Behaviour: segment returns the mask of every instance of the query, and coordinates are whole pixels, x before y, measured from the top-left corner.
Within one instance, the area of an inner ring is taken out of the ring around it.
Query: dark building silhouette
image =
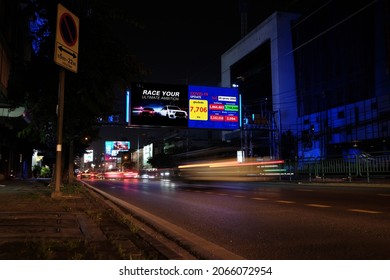
[[[24,141],[17,137],[17,132],[26,125],[27,116],[25,115],[24,98],[24,80],[23,71],[30,60],[32,49],[28,29],[28,19],[22,10],[23,6],[19,1],[9,0],[0,0],[0,179],[16,176],[26,177],[31,175],[31,164],[32,148]]]

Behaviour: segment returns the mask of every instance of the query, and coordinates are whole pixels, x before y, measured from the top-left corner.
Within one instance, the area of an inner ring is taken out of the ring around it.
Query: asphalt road
[[[93,187],[99,189],[132,207],[132,211],[138,212],[178,235],[180,240],[189,240],[188,244],[200,250],[214,250],[217,258],[222,254],[226,254],[228,258],[291,260],[295,259],[306,260],[326,259],[335,260],[347,260],[367,259],[371,260],[390,259],[390,188],[384,187],[325,184],[304,184],[252,182],[186,184],[172,181],[131,179],[123,181],[86,181]]]

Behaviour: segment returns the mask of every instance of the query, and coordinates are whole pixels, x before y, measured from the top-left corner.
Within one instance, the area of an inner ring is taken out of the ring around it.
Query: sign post
[[[55,191],[50,195],[54,198],[61,197],[61,191],[60,191],[62,172],[62,138],[63,122],[64,100],[64,92],[65,74],[65,70],[60,68],[59,77],[58,102],[57,109],[58,124],[57,125],[57,138],[56,153],[55,178]]]
[[[62,172],[62,140],[64,101],[65,75],[65,69],[69,70],[77,74],[78,58],[78,43],[79,23],[79,19],[62,5],[58,3],[57,10],[57,18],[56,37],[54,57],[54,62],[62,67],[59,72],[59,81],[58,96],[57,115],[58,119],[57,132],[56,158],[55,173],[55,191],[50,195],[54,198],[61,197],[61,189],[60,191]]]

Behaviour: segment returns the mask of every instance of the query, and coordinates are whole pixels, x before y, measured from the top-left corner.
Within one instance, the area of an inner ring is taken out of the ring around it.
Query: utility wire
[[[334,1],[332,0],[329,1],[311,13],[297,23],[290,28],[292,29],[296,27],[305,21],[309,18],[311,17],[319,11],[323,9],[324,7],[328,5],[332,2]]]
[[[323,35],[327,33],[340,25],[359,13],[363,11],[377,2],[379,0],[374,0],[360,9],[348,16],[334,25],[325,30],[314,37],[305,42],[299,46],[295,48],[291,51],[286,54],[290,54],[301,48],[306,45]]]

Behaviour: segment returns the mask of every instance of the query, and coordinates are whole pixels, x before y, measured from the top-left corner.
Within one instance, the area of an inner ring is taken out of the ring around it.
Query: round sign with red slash
[[[74,46],[77,42],[78,32],[76,23],[72,16],[68,13],[64,13],[63,15],[62,13],[59,23],[59,28],[61,37],[65,44],[70,47]]]

